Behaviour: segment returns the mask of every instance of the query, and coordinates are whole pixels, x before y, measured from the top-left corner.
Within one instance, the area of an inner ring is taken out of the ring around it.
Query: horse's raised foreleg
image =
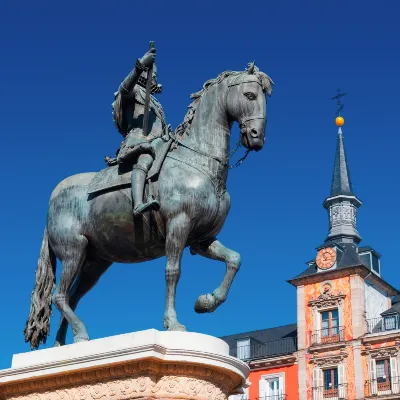
[[[109,261],[86,259],[82,266],[81,270],[70,291],[69,298],[70,298],[69,305],[74,312],[82,297],[92,289],[104,272],[108,269],[111,264]],[[62,313],[61,315],[59,329],[58,329],[54,346],[61,346],[65,345],[68,326],[68,322]]]
[[[87,341],[89,337],[83,322],[79,319],[71,308],[69,295],[70,289],[74,280],[77,276],[85,259],[88,241],[85,236],[80,235],[72,240],[68,241],[67,246],[61,259],[62,263],[62,271],[60,281],[52,298],[54,304],[60,312],[67,320],[71,327],[74,334],[74,342]]]
[[[166,306],[164,316],[164,328],[171,331],[185,331],[186,327],[178,322],[175,306],[176,289],[180,276],[182,255],[190,232],[190,220],[188,216],[182,213],[168,222],[167,226],[166,245],[166,255],[167,259],[166,272],[166,282],[167,286],[166,301]]]
[[[226,262],[226,272],[223,280],[219,287],[211,294],[200,295],[195,304],[195,311],[198,313],[212,312],[226,300],[230,287],[235,276],[240,267],[241,261],[240,254],[226,247],[216,239],[212,239],[212,240],[195,244],[191,246],[190,251],[191,249],[192,254],[198,254],[207,258],[215,260]]]

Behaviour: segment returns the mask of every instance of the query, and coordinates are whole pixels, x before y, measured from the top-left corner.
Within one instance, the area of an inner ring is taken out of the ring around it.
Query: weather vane
[[[332,96],[332,100],[337,100],[336,102],[337,106],[336,115],[337,117],[341,116],[341,112],[343,111],[345,105],[341,104],[341,97],[342,97],[347,95],[347,93],[341,93],[340,89],[337,89],[337,95],[333,97]]]
[[[342,110],[343,112],[344,106],[341,102],[341,99],[342,97],[347,95],[347,93],[341,93],[340,89],[337,89],[337,95],[333,97],[332,96],[332,100],[336,100],[337,109],[336,110],[336,125],[339,127],[343,126],[344,122],[344,118],[341,115]]]

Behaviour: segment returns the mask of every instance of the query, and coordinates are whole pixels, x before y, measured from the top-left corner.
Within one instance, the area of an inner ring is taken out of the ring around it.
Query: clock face
[[[336,251],[332,248],[327,247],[329,248],[324,248],[319,251],[317,255],[316,262],[319,268],[322,269],[327,269],[331,268],[334,264],[336,260]]]

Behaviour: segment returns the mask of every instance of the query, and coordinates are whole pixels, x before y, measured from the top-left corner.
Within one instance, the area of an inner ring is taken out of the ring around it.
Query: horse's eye
[[[255,94],[251,92],[246,92],[248,93],[244,93],[244,97],[245,96],[250,100],[254,100],[256,99],[256,95]]]

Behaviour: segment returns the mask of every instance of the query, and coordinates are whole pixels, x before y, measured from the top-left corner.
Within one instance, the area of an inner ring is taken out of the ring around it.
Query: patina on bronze
[[[158,103],[151,95],[148,137],[152,134],[152,126],[159,121],[162,134],[156,131],[153,139],[127,146],[137,154],[155,157],[158,169],[146,186],[146,193],[151,187],[160,206],[159,212],[152,207],[133,217],[130,182],[134,160],[120,163],[111,160],[111,166],[100,172],[83,173],[66,178],[54,189],[49,202],[48,216],[36,274],[36,282],[32,295],[30,314],[25,327],[25,339],[34,348],[45,342],[49,333],[52,302],[61,311],[61,319],[55,342],[56,346],[65,345],[68,323],[72,328],[75,342],[90,340],[86,328],[75,312],[78,302],[96,283],[113,262],[137,263],[166,256],[166,302],[163,325],[169,330],[186,330],[178,320],[175,307],[176,288],[180,276],[182,251],[189,246],[192,254],[224,262],[227,269],[222,282],[212,293],[200,295],[195,304],[196,313],[212,312],[226,300],[229,289],[240,266],[240,255],[222,244],[216,237],[221,230],[230,208],[230,198],[226,189],[231,127],[235,121],[239,123],[242,143],[249,150],[260,151],[265,141],[266,115],[266,94],[271,95],[273,81],[251,63],[248,69],[242,72],[226,71],[205,83],[202,90],[192,95],[193,100],[183,122],[173,134],[167,127]],[[124,82],[116,96],[116,102],[120,102],[116,115],[117,122],[127,138],[132,130],[144,127],[137,124],[141,115],[134,114],[129,122],[122,118],[126,104],[121,92],[129,95],[134,87],[139,102],[146,91],[138,85],[138,72],[136,68]],[[55,289],[56,257],[62,262],[61,280]],[[152,49],[141,59],[150,67],[154,62],[156,49]],[[125,151],[123,143],[118,156]],[[124,163],[128,164],[126,171],[122,171]],[[138,61],[139,68],[144,64]]]

